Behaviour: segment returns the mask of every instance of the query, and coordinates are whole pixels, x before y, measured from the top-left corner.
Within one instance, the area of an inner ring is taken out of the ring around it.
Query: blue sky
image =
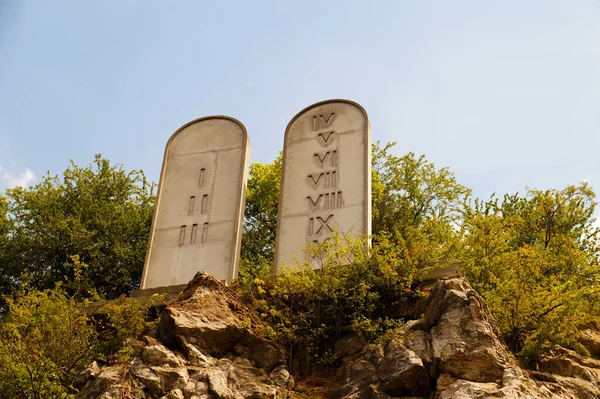
[[[285,125],[299,110],[315,102],[332,98],[347,98],[361,103],[370,115],[374,141],[396,141],[395,154],[422,153],[439,167],[446,166],[479,197],[521,191],[526,187],[559,188],[585,180],[600,189],[600,2],[596,0],[534,1],[236,1],[22,1],[0,0],[0,188],[37,181],[48,171],[60,174],[72,160],[85,166],[97,152],[129,169],[143,169],[151,180],[157,181],[167,138],[185,122],[203,116],[225,113],[242,121],[250,133],[252,161],[270,162],[282,148]]]

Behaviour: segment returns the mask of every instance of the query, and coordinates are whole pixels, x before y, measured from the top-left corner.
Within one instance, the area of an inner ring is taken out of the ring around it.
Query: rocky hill
[[[207,274],[199,273],[188,285],[185,291],[163,311],[156,331],[152,337],[146,336],[138,351],[128,360],[102,369],[94,362],[78,378],[79,398],[100,399],[125,398],[198,399],[279,398],[344,398],[367,399],[412,398],[600,398],[600,360],[584,357],[558,346],[552,355],[542,361],[538,370],[523,370],[502,342],[490,312],[480,296],[473,290],[465,279],[455,278],[436,282],[424,304],[422,318],[405,324],[403,332],[381,344],[369,343],[359,336],[347,336],[335,343],[335,355],[342,359],[340,367],[331,374],[295,381],[286,367],[286,354],[277,344],[260,336],[251,326],[260,322],[254,313],[244,306],[232,291]],[[600,355],[600,333],[594,327],[582,332],[582,343],[596,356]]]

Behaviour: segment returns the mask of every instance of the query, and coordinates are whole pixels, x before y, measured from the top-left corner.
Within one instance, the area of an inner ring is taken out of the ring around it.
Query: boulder
[[[593,324],[588,328],[582,329],[580,332],[580,336],[579,341],[583,346],[587,348],[591,355],[597,358],[600,358],[600,329],[597,324]]]
[[[88,367],[81,372],[77,378],[74,383],[74,387],[79,388],[84,387],[89,380],[96,376],[101,372],[101,368],[98,365],[96,361],[93,361]]]
[[[377,375],[380,381],[382,391],[393,397],[406,396],[424,396],[429,389],[428,374],[424,367],[421,359],[412,351],[408,349],[397,339],[392,339],[387,344],[385,350],[385,354],[382,361],[377,370]]]
[[[335,343],[334,348],[334,354],[335,358],[341,359],[347,357],[355,355],[361,352],[368,343],[362,335],[350,335],[340,339]]]
[[[456,278],[436,283],[426,303],[423,319],[409,324],[405,328],[405,344],[422,358],[428,367],[430,376],[434,378],[438,375],[447,373],[456,378],[477,382],[488,382],[498,380],[502,377],[505,368],[515,366],[515,360],[499,337],[499,333],[489,310],[479,295],[473,290],[465,279]]]
[[[232,291],[208,275],[199,273],[190,283],[182,295],[163,311],[154,337],[146,337],[131,361],[101,368],[93,362],[78,378],[79,399],[190,399],[291,398],[298,397],[368,399],[391,399],[413,397],[503,399],[551,399],[600,398],[600,362],[559,347],[540,363],[540,369],[529,374],[521,369],[501,340],[493,319],[482,299],[464,279],[456,278],[437,282],[423,303],[421,319],[406,323],[402,333],[384,342],[368,343],[361,335],[348,335],[334,344],[334,353],[340,364],[333,378],[329,375],[310,377],[320,381],[312,387],[303,380],[296,385],[285,364],[284,353],[279,346],[255,333],[251,326],[261,322],[256,315],[242,304]],[[582,333],[582,338],[595,333],[590,326],[590,334]]]
[[[166,365],[174,367],[182,366],[185,362],[185,359],[183,359],[159,343],[149,345],[145,346],[142,350],[142,360],[147,364],[158,366]]]

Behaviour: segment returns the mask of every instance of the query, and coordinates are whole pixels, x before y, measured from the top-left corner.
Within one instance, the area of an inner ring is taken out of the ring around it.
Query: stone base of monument
[[[148,289],[132,290],[129,294],[129,298],[134,298],[143,305],[149,302],[150,298],[155,294],[164,295],[164,299],[160,302],[163,304],[169,304],[187,287],[187,283],[186,284],[178,285],[159,287]],[[91,314],[102,312],[102,309],[105,305],[119,301],[117,298],[112,300],[101,300],[93,302],[86,307],[86,313]]]
[[[442,280],[459,277],[459,262],[425,262],[417,265],[417,269],[428,269],[420,279],[420,287],[423,289],[431,288],[438,280]]]
[[[176,285],[159,287],[144,289],[134,290],[130,291],[129,297],[135,298],[142,304],[147,303],[152,296],[152,295],[157,294],[165,295],[165,302],[168,303],[172,301],[177,295],[184,291],[188,284],[182,284]]]

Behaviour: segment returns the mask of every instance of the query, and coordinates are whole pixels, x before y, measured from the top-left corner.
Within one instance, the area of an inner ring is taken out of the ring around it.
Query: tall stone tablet
[[[303,110],[290,121],[285,132],[283,162],[276,245],[276,273],[280,272],[284,263],[293,264],[295,259],[311,262],[315,268],[319,266],[315,261],[306,257],[303,248],[305,244],[324,241],[335,232],[357,236],[371,234],[371,130],[366,112],[359,104],[346,100],[330,100],[315,104]]]
[[[199,271],[204,270],[218,279],[229,281],[237,277],[248,165],[249,143],[245,127],[237,120],[224,116],[212,116],[195,120],[183,126],[172,135],[166,146],[149,243],[140,289],[186,284]]]

